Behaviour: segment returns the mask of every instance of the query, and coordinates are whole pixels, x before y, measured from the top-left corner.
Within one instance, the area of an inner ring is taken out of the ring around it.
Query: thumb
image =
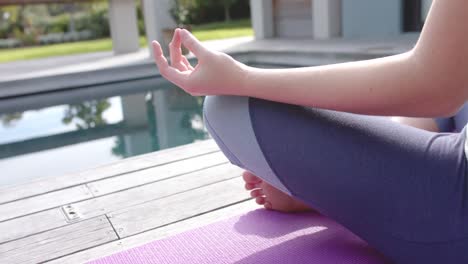
[[[201,42],[193,36],[190,32],[185,29],[183,29],[180,33],[181,40],[183,45],[192,52],[195,56],[199,58],[202,57],[209,52],[207,48],[205,48]]]

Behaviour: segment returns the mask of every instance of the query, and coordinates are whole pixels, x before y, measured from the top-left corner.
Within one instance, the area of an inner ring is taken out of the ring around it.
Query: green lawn
[[[54,56],[66,55],[83,53],[112,50],[112,44],[111,39],[103,39],[70,43],[57,44],[44,46],[10,49],[0,50],[0,62],[4,62],[31,59],[42,58]],[[193,34],[202,41],[207,40],[246,36],[253,36],[253,31],[251,27],[250,20],[239,20],[226,23],[220,22],[193,26]],[[147,42],[145,37],[140,37],[139,41],[141,46],[146,46]]]

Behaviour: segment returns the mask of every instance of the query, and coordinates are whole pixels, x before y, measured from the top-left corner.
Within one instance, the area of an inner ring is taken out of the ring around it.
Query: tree
[[[227,22],[231,21],[231,17],[230,10],[233,5],[238,1],[236,0],[222,0],[222,3],[224,7],[225,19],[226,23]]]
[[[0,115],[0,120],[2,124],[6,127],[8,127],[13,126],[15,122],[19,121],[23,117],[23,113],[17,112],[18,113],[13,113]]]
[[[72,2],[72,3],[65,4],[65,8],[66,10],[69,14],[69,32],[74,32],[76,31],[75,26],[75,14],[76,8],[75,3]]]
[[[84,129],[98,127],[96,126],[107,124],[107,122],[103,116],[104,112],[112,106],[107,100],[103,99],[104,100],[96,100],[86,101],[82,103],[69,105],[62,120],[63,124],[69,124],[76,120],[76,125],[78,129]]]

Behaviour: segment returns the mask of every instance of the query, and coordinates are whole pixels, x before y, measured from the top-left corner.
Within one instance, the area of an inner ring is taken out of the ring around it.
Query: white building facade
[[[252,23],[256,39],[279,38],[300,38],[317,39],[369,37],[376,37],[396,35],[420,30],[433,0],[250,0]],[[136,17],[136,8],[134,0],[110,0],[110,12],[111,32],[115,53],[127,53],[139,50],[137,22]],[[169,14],[174,0],[142,0],[143,9],[148,41],[155,39],[164,43],[163,30],[173,28],[177,26]]]
[[[432,0],[251,0],[252,22],[255,33],[256,39],[275,38],[303,38],[324,39],[342,37],[346,38],[365,37],[377,37],[401,34],[405,32],[413,32],[421,29],[430,7]]]

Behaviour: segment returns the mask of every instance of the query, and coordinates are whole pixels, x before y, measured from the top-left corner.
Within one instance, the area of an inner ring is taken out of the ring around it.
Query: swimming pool
[[[41,177],[52,177],[84,170],[129,157],[210,138],[202,124],[202,111],[203,97],[192,97],[180,89],[158,78],[147,78],[138,80],[96,86],[84,87],[68,91],[57,92],[0,100],[0,187],[19,184]]]
[[[133,156],[190,143],[200,140],[208,139],[209,135],[203,126],[202,113],[203,97],[192,97],[154,73],[154,64],[150,61],[139,65],[130,65],[125,67],[99,70],[77,74],[51,77],[54,81],[43,81],[25,80],[26,88],[21,85],[11,84],[0,96],[0,187],[19,184],[43,177],[53,177],[85,170]],[[287,52],[256,52],[239,52],[234,57],[238,60],[251,66],[263,68],[286,68],[319,65],[378,57],[380,55],[337,53],[338,54]],[[99,80],[103,84],[95,85],[95,80]],[[130,77],[132,81],[120,81]],[[15,98],[12,94],[22,94]]]

